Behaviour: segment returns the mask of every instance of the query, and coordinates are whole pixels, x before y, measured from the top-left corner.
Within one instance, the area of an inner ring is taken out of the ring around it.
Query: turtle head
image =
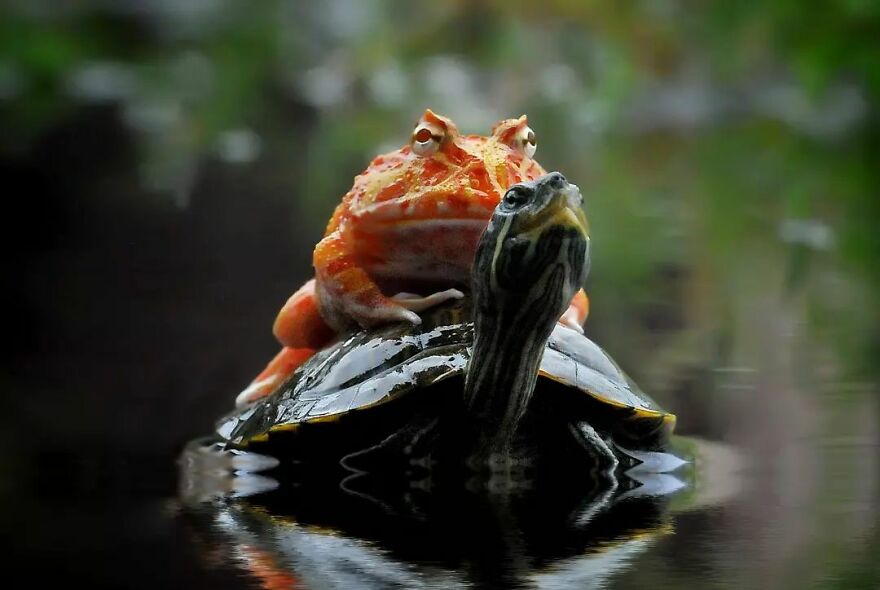
[[[585,279],[588,269],[589,237],[579,189],[558,172],[552,172],[533,181],[512,185],[499,203],[478,246],[473,267],[472,289],[474,301],[474,346],[466,377],[465,404],[469,414],[490,445],[496,448],[508,443],[532,395],[545,345],[556,323]]]
[[[552,172],[532,181],[511,185],[497,207],[479,244],[475,259],[472,288],[477,305],[487,309],[503,306],[506,312],[515,312],[517,320],[532,324],[540,323],[552,325],[565,310],[571,298],[586,278],[589,247],[587,221],[582,208],[583,199],[577,186],[570,184],[560,172]]]

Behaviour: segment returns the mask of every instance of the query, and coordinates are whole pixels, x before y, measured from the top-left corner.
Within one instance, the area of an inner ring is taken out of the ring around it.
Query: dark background
[[[230,395],[243,386],[276,350],[268,329],[280,304],[306,274],[315,237],[290,231],[294,200],[284,198],[291,183],[275,184],[207,160],[204,165],[209,174],[195,182],[187,209],[143,205],[137,187],[134,147],[117,122],[115,108],[89,108],[40,138],[27,160],[14,160],[5,167],[18,190],[29,191],[25,209],[7,217],[8,234],[19,247],[14,258],[18,280],[10,281],[12,336],[10,379],[29,385],[29,393],[18,398],[25,411],[15,422],[30,434],[28,444],[40,448],[58,448],[72,442],[102,450],[112,440],[114,453],[169,453],[192,433],[207,432],[218,413],[229,407]],[[131,200],[118,199],[126,189]],[[20,249],[26,235],[29,250]]]

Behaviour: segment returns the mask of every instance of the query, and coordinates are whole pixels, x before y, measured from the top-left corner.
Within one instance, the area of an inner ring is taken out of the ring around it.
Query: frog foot
[[[456,289],[449,289],[424,297],[410,293],[402,292],[388,298],[381,304],[374,304],[370,307],[362,306],[361,314],[355,316],[358,323],[365,327],[400,321],[405,321],[415,325],[420,325],[422,321],[417,312],[427,309],[449,300],[462,298],[464,294]],[[355,305],[349,309],[356,310]]]
[[[568,308],[559,319],[560,323],[577,331],[583,333],[583,325],[589,313],[589,300],[582,288],[573,297]]]
[[[566,310],[560,318],[559,323],[572,329],[573,329],[582,334],[584,333],[583,328],[579,321],[577,310],[572,307]]]
[[[315,353],[315,349],[284,347],[268,364],[264,370],[236,397],[235,404],[237,408],[243,407],[271,394],[292,375],[295,370]]]
[[[235,408],[242,408],[270,394],[276,389],[279,384],[280,380],[278,376],[273,375],[265,378],[256,380],[238,394],[235,399]]]
[[[464,293],[457,289],[447,289],[447,290],[435,293],[425,297],[410,293],[404,292],[399,293],[390,298],[396,303],[407,310],[414,312],[420,312],[450,300],[459,299],[464,298]]]

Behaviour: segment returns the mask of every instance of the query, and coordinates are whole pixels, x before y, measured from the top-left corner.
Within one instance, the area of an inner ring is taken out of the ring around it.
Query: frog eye
[[[443,138],[442,132],[434,125],[422,123],[414,130],[412,137],[412,148],[413,152],[420,156],[429,156],[437,151]]]
[[[514,137],[513,143],[513,147],[518,150],[526,156],[532,158],[536,151],[537,146],[535,133],[529,126],[524,126],[519,129]]]

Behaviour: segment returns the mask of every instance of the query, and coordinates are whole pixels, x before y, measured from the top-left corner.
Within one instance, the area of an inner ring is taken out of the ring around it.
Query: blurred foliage
[[[722,300],[754,295],[732,285],[755,278],[766,252],[788,251],[757,283],[788,297],[804,292],[829,331],[852,316],[831,313],[842,299],[868,299],[860,290],[880,288],[878,112],[880,93],[880,4],[866,0],[815,3],[808,9],[794,0],[703,4],[685,1],[603,3],[568,0],[410,3],[398,0],[330,0],[320,3],[152,0],[141,2],[3,2],[0,14],[0,150],[25,154],[46,131],[90,104],[114,104],[140,150],[142,194],[164,196],[185,207],[203,161],[211,157],[242,165],[259,158],[263,147],[304,163],[298,183],[303,224],[320,227],[352,178],[377,151],[399,147],[418,114],[426,105],[451,116],[466,130],[486,130],[494,120],[527,111],[541,139],[540,161],[573,177],[585,188],[597,246],[593,274],[596,304],[618,319],[634,308],[662,314],[670,276],[689,275],[694,283],[680,298],[706,287]],[[836,285],[829,300],[826,274],[810,272],[815,265],[855,270],[856,278]],[[280,131],[294,104],[310,113],[295,135]],[[701,301],[685,301],[689,314],[702,314],[702,323],[731,311],[701,308]],[[877,327],[875,305],[853,321]]]
[[[451,116],[467,131],[487,130],[494,120],[527,111],[540,137],[539,159],[547,168],[564,170],[586,190],[596,246],[593,274],[595,309],[609,308],[610,317],[623,318],[634,308],[662,315],[670,276],[689,275],[694,285],[675,296],[687,298],[705,287],[721,301],[755,294],[732,286],[750,279],[787,297],[807,293],[819,326],[832,331],[853,316],[833,313],[842,299],[868,299],[860,290],[880,288],[878,112],[880,93],[880,4],[866,0],[815,3],[808,9],[794,0],[705,4],[683,1],[603,3],[568,0],[411,3],[397,0],[331,0],[320,3],[149,0],[144,2],[47,2],[3,2],[0,14],[0,150],[24,153],[49,129],[88,104],[114,104],[140,149],[142,194],[164,195],[185,207],[202,163],[211,157],[242,165],[259,158],[263,147],[305,163],[297,183],[304,225],[320,227],[352,178],[377,151],[396,148],[405,140],[413,120],[426,105]],[[817,264],[840,270],[839,260],[858,275],[834,287],[835,297],[827,298],[829,274],[810,272]],[[684,304],[707,325],[732,311],[701,306],[706,294]],[[291,104],[310,112],[297,135],[281,132],[278,123],[290,117]],[[787,253],[760,276],[754,272],[781,243]],[[877,327],[876,306],[869,306],[853,321]],[[876,330],[839,331],[877,340]]]

